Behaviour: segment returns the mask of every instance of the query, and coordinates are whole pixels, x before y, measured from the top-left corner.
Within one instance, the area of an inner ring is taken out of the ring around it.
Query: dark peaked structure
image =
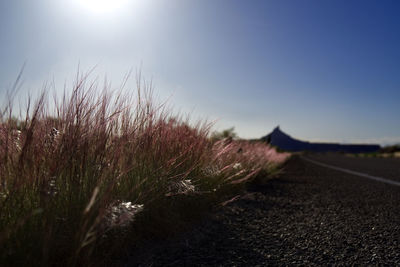
[[[264,141],[283,150],[295,152],[301,151],[324,152],[335,152],[358,153],[362,153],[375,152],[380,149],[380,145],[354,144],[349,144],[327,143],[312,143],[305,141],[301,141],[293,138],[280,130],[279,125],[269,134],[261,138]]]

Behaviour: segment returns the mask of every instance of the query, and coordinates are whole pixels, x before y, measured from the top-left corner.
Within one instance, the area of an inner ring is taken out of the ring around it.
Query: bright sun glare
[[[128,1],[129,0],[79,0],[78,2],[85,8],[90,11],[97,14],[101,14],[115,12],[115,11],[124,7]]]

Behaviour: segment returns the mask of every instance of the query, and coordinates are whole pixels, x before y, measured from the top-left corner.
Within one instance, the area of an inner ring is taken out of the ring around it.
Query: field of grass
[[[141,238],[164,235],[179,230],[182,225],[200,216],[202,212],[230,198],[239,192],[244,183],[259,176],[267,176],[286,160],[289,154],[279,153],[264,143],[225,139],[210,139],[210,123],[200,122],[194,125],[179,116],[175,116],[165,105],[155,103],[152,98],[152,87],[139,79],[134,93],[130,94],[99,87],[85,75],[81,75],[70,90],[50,101],[46,90],[40,97],[30,102],[23,118],[14,119],[13,98],[1,111],[0,116],[0,265],[69,265],[95,265],[100,255],[105,258],[125,245]]]

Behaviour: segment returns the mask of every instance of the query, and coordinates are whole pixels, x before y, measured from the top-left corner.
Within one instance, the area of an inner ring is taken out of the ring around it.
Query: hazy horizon
[[[24,1],[1,1],[0,6],[0,38],[2,45],[0,52],[0,95],[4,96],[15,80],[22,65],[26,62],[20,95],[41,90],[44,82],[54,80],[58,89],[62,90],[65,82],[72,84],[78,65],[83,72],[97,65],[94,75],[106,76],[116,88],[130,69],[141,70],[145,79],[153,79],[156,97],[162,100],[169,99],[169,103],[183,113],[191,113],[194,118],[205,118],[216,122],[216,129],[234,128],[241,138],[259,138],[270,132],[278,125],[285,132],[295,138],[310,141],[350,143],[378,143],[382,145],[400,143],[400,74],[400,16],[400,3],[393,1],[262,1],[239,1],[217,0],[201,1],[169,0],[126,0],[93,2],[88,0]],[[127,85],[134,88],[134,76]]]

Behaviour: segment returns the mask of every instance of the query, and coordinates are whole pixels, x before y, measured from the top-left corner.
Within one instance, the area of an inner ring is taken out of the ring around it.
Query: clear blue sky
[[[11,85],[23,63],[27,63],[24,76],[24,90],[38,91],[44,82],[54,78],[57,87],[62,89],[65,80],[71,83],[79,61],[82,69],[88,69],[97,64],[97,75],[106,74],[116,87],[130,68],[141,68],[145,77],[154,79],[156,94],[162,99],[170,97],[170,103],[184,113],[192,112],[193,116],[218,120],[216,127],[221,129],[234,126],[241,137],[260,137],[279,124],[282,130],[295,137],[308,140],[347,142],[368,142],[391,143],[400,142],[400,2],[394,0],[378,1],[278,0],[274,1],[198,0],[122,0],[119,7],[112,6],[108,0],[100,0],[111,5],[102,10],[85,0],[5,0],[0,2],[0,96]]]

